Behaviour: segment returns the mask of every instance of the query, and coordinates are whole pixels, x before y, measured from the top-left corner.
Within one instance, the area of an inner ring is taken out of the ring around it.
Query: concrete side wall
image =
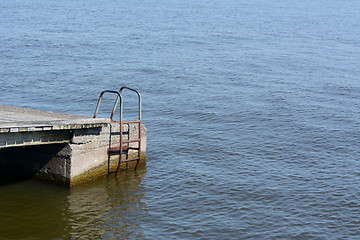
[[[79,182],[83,182],[101,175],[106,175],[110,171],[115,171],[118,163],[118,155],[111,157],[109,162],[107,151],[109,147],[110,137],[110,131],[111,133],[111,147],[119,146],[120,136],[119,125],[116,123],[112,123],[107,126],[97,130],[91,129],[74,130],[72,139],[69,145],[71,149],[70,183],[73,185]],[[123,139],[134,139],[138,138],[138,133],[139,129],[138,124],[131,124],[130,126],[124,125],[123,128]],[[142,163],[145,161],[146,149],[146,130],[143,124],[141,129],[142,141],[141,150],[143,157]],[[138,153],[134,150],[128,154],[132,157]],[[132,146],[138,146],[138,143],[132,143]],[[123,159],[125,159],[125,155],[123,155]]]
[[[70,136],[68,142],[59,144],[52,144],[35,146],[17,147],[12,147],[0,149],[0,164],[2,169],[11,168],[14,173],[18,172],[19,168],[34,174],[39,178],[65,184],[70,186],[96,178],[108,174],[108,156],[107,151],[109,147],[110,135],[111,130],[111,143],[112,147],[119,146],[120,135],[119,132],[119,124],[115,123],[109,123],[102,127],[82,129],[74,129],[64,135]],[[131,124],[129,132],[129,126],[123,125],[123,139],[133,139],[138,138],[138,124]],[[146,149],[146,130],[143,124],[141,129],[142,137],[142,163],[145,163]],[[118,155],[113,155],[110,160],[110,171],[115,171],[118,161]],[[137,151],[132,151],[129,155],[137,154]],[[139,143],[132,143],[133,146]],[[127,167],[123,164],[122,168]],[[129,167],[134,164],[129,164]]]

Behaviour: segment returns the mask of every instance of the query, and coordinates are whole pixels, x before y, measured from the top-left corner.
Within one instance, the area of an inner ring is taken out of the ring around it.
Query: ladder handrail
[[[93,118],[96,118],[97,116],[100,105],[102,98],[105,93],[112,93],[117,94],[117,99],[110,117],[111,121],[113,121],[113,117],[116,109],[117,104],[120,98],[120,118],[122,118],[122,97],[120,93],[120,92],[109,90],[105,90],[103,91],[102,91],[99,97],[97,105]]]
[[[138,117],[139,115],[139,120],[141,120],[141,95],[137,90],[124,86],[120,88],[119,92],[120,96],[118,94],[118,96],[115,102],[113,109],[112,114],[110,118],[112,119],[116,109],[119,99],[119,98],[121,99],[122,98],[121,94],[124,89],[127,89],[134,92],[138,95],[139,103],[139,107],[138,105],[139,110]],[[123,117],[122,110],[122,104],[120,110],[120,121],[122,124],[122,115]]]
[[[127,89],[134,92],[138,95],[139,103],[139,113],[138,118],[139,130],[138,137],[139,135],[138,150],[138,154],[137,163],[135,167],[135,171],[136,170],[139,164],[139,162],[141,158],[141,97],[140,93],[137,90],[124,86],[122,87],[121,87],[119,91],[121,108],[120,109],[120,135],[122,135],[123,115],[123,110],[121,98],[121,94],[124,89]],[[116,176],[119,171],[122,158],[121,153],[119,157],[119,162],[115,175]],[[115,103],[113,110],[113,112],[116,108],[117,102],[118,104],[119,97],[118,97]],[[120,148],[122,148],[122,146],[123,142],[121,138]]]
[[[129,143],[136,142],[138,142],[138,147],[132,149],[137,149],[138,151],[138,157],[136,158],[131,159],[127,159],[123,162],[133,161],[137,160],[137,163],[135,169],[136,170],[139,164],[139,162],[141,158],[141,97],[140,93],[136,90],[125,86],[122,86],[119,91],[106,90],[102,91],[99,97],[96,109],[93,118],[96,118],[99,110],[100,104],[104,94],[106,93],[110,93],[117,94],[117,96],[110,118],[111,121],[115,121],[113,119],[117,106],[120,100],[120,119],[119,124],[120,129],[119,130],[120,134],[119,160],[115,175],[116,176],[119,171],[121,163],[122,163],[122,154],[123,144],[128,142],[127,149],[130,149]],[[134,92],[138,95],[139,104],[138,108],[139,112],[139,119],[134,121],[127,122],[123,122],[123,103],[122,96],[121,94],[124,89],[127,89]],[[122,137],[123,133],[122,129],[123,123],[137,123],[139,124],[139,128],[138,139],[129,140],[125,141]],[[108,152],[110,150],[111,146],[111,129],[110,132],[110,139]],[[109,154],[108,159],[108,174],[109,172],[110,156]]]

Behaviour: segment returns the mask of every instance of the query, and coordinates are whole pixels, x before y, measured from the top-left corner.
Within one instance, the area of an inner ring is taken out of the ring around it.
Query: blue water
[[[359,160],[360,120],[360,2],[355,0],[341,1],[312,1],[178,0],[121,1],[115,0],[93,1],[15,0],[0,2],[0,91],[0,104],[26,107],[92,116],[98,96],[103,89],[117,89],[124,85],[138,89],[143,95],[143,121],[147,128],[147,165],[136,173],[128,172],[117,179],[110,177],[69,190],[28,180],[0,185],[0,239],[279,239],[357,239],[360,235],[360,164]]]

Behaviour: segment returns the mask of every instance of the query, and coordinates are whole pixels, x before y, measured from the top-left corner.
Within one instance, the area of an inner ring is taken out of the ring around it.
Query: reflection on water
[[[67,197],[69,190],[61,186],[55,186],[51,184],[45,184],[41,182],[29,180],[24,180],[16,182],[2,179],[1,182],[3,183],[0,188],[0,239],[48,239],[61,237],[66,238],[67,236],[64,230],[68,228],[68,222],[65,217],[68,208]]]
[[[63,187],[31,180],[13,181],[9,179],[2,179],[0,189],[0,239],[87,239],[91,238],[96,239],[141,238],[142,233],[139,229],[145,206],[143,198],[145,194],[143,178],[146,174],[146,167],[142,167],[135,173],[131,171],[120,175],[116,178],[112,175],[100,180],[69,189]]]
[[[142,200],[144,196],[144,183],[142,180],[146,173],[146,169],[143,169],[135,174],[131,171],[127,174],[121,175],[116,178],[112,175],[107,178],[93,184],[72,188],[67,198],[68,204],[68,215],[71,237],[77,238],[84,236],[92,236],[96,238],[100,237],[114,239],[121,237],[131,236],[135,233],[137,237],[143,234],[138,231],[140,225],[142,210],[145,204]]]

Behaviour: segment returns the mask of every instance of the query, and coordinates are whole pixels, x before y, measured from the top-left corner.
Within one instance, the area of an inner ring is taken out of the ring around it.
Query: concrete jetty
[[[84,182],[115,171],[118,165],[119,154],[109,154],[109,148],[115,148],[120,142],[120,133],[122,138],[128,140],[127,147],[123,148],[122,155],[125,160],[137,153],[136,149],[141,149],[141,158],[138,163],[144,163],[146,154],[146,131],[145,126],[134,123],[123,124],[120,132],[120,124],[109,119],[96,118],[38,110],[9,106],[0,106],[0,166],[2,174],[18,174],[29,173],[38,178],[72,186],[80,182]],[[119,169],[130,168],[137,163],[123,161]],[[141,143],[129,141],[139,135],[141,130]]]

